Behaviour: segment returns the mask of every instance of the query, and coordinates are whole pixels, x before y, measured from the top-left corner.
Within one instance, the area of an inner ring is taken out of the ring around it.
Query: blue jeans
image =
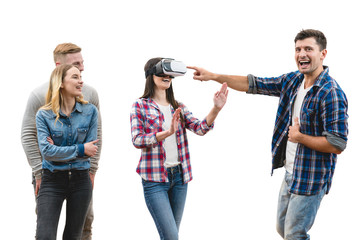
[[[80,240],[86,215],[92,195],[92,184],[90,179],[88,170],[59,171],[53,173],[45,169],[43,172],[42,180],[37,198],[37,224],[36,239],[56,240],[58,223],[63,202],[66,198],[66,221],[63,236],[63,240]]]
[[[167,169],[169,182],[153,182],[142,180],[145,200],[148,208],[153,218],[160,236],[160,239],[167,240],[177,240],[180,224],[182,217],[186,199],[187,191],[187,184],[183,184],[181,165]]]
[[[290,188],[292,180],[292,174],[286,172],[279,194],[277,216],[277,231],[284,239],[289,240],[302,239],[306,240],[310,239],[310,235],[307,234],[313,224],[319,207],[322,199],[326,192],[327,187],[325,186],[319,194],[309,196],[293,194],[289,193]]]

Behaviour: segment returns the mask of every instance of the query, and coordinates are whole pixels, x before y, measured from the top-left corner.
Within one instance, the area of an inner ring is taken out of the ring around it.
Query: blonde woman
[[[71,65],[59,65],[51,74],[48,92],[46,98],[46,103],[38,112],[36,116],[36,122],[39,147],[42,157],[42,162],[43,174],[39,192],[37,198],[37,203],[38,209],[36,239],[56,239],[58,223],[63,202],[66,198],[66,222],[63,235],[63,239],[67,240],[80,239],[86,214],[92,195],[92,184],[89,176],[90,158],[96,154],[97,150],[97,131],[98,113],[96,107],[83,100],[82,93],[82,89],[83,83],[79,69]]]

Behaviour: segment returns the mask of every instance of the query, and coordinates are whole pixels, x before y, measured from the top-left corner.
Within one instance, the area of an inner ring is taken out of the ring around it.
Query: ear
[[[324,48],[321,52],[321,56],[320,59],[323,60],[324,60],[327,54],[327,50],[325,49]]]

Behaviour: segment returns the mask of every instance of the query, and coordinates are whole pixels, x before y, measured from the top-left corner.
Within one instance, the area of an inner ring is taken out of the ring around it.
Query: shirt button
[[[277,147],[279,147],[279,144],[276,144]]]

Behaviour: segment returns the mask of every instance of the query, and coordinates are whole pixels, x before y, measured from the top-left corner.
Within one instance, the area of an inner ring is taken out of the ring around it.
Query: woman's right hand
[[[180,115],[181,109],[179,108],[177,109],[176,109],[173,115],[173,117],[171,121],[171,125],[169,129],[168,130],[156,133],[156,135],[155,135],[158,142],[159,142],[165,139],[173,134],[178,130],[178,126],[180,119]]]
[[[97,153],[98,148],[95,144],[100,140],[98,139],[93,141],[92,141],[84,144],[84,151],[85,155],[92,157],[93,156]]]
[[[173,116],[171,123],[171,125],[169,129],[170,133],[170,135],[171,135],[177,131],[178,130],[178,126],[180,119],[180,115],[181,109],[179,108],[177,108],[174,113]]]

